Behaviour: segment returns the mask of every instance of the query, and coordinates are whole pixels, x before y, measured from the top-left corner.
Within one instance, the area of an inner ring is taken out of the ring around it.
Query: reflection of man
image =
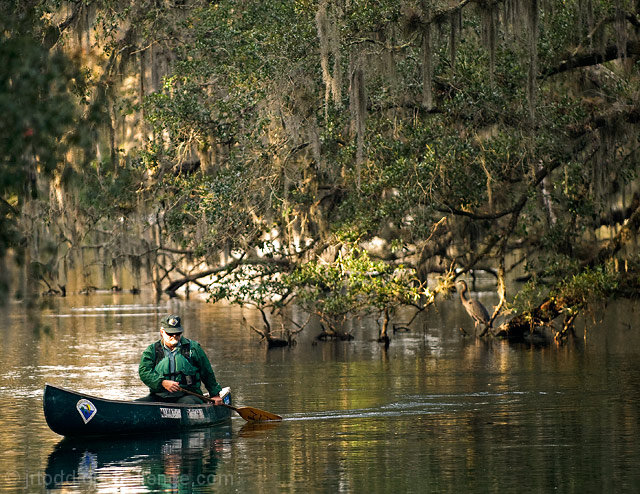
[[[144,442],[148,447],[135,449],[144,456],[140,464],[142,472],[144,485],[152,492],[161,492],[182,493],[201,492],[201,488],[218,482],[217,470],[220,459],[222,444],[227,441],[231,430],[229,425],[228,428],[218,427],[211,429],[203,429],[197,432],[184,434],[177,438],[160,441]]]
[[[208,358],[199,344],[182,336],[183,330],[179,316],[171,315],[161,319],[161,339],[150,345],[143,353],[139,367],[139,374],[141,379],[150,389],[150,394],[138,401],[159,401],[177,403],[203,403],[199,398],[181,392],[180,388],[201,394],[200,384],[204,384],[216,404],[221,404],[223,400],[217,395],[221,390],[221,386],[217,382]]]

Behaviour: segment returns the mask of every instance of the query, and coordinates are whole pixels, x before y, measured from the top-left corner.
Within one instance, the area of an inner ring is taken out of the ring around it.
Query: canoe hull
[[[182,430],[224,423],[230,420],[231,412],[229,408],[207,404],[198,405],[110,400],[84,394],[47,384],[44,391],[43,404],[45,418],[48,425],[53,431],[63,436],[72,437],[138,434],[141,433]]]

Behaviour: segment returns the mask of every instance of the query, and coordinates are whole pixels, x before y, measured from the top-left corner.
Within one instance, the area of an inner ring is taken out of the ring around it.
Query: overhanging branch
[[[226,272],[229,273],[240,266],[255,265],[269,266],[271,265],[286,268],[290,266],[290,261],[285,259],[250,258],[246,259],[242,256],[226,265],[201,271],[171,282],[165,290],[165,292],[171,295],[175,295],[176,291],[185,284],[191,282],[210,276]]]
[[[459,209],[449,205],[444,207],[434,208],[439,212],[447,214],[453,214],[459,216],[465,216],[475,220],[495,220],[515,213],[519,213],[526,204],[529,198],[529,190],[538,186],[546,176],[547,176],[554,170],[562,164],[558,161],[553,162],[538,170],[535,175],[533,180],[517,202],[512,207],[497,213],[485,214],[472,212]]]
[[[549,68],[540,75],[541,80],[551,76],[577,68],[597,65],[620,58],[623,56],[617,45],[612,44],[607,46],[604,51],[594,51],[586,53],[576,54],[560,62],[557,66]],[[636,56],[640,55],[640,42],[634,41],[629,41],[626,45],[626,56]]]

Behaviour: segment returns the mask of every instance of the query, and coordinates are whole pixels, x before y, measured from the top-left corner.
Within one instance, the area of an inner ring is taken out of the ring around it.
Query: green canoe
[[[217,406],[204,403],[200,405],[128,401],[103,399],[47,384],[44,391],[43,404],[45,418],[48,425],[53,431],[61,435],[71,437],[117,435],[122,435],[163,431],[173,431],[224,423],[230,420],[231,409],[224,406]]]

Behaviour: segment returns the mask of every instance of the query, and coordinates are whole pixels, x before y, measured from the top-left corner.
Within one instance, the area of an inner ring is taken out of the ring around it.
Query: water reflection
[[[277,422],[246,422],[238,432],[238,436],[243,438],[260,437],[264,435],[270,431],[277,429],[283,423],[279,421]]]
[[[114,439],[64,439],[57,444],[48,459],[43,481],[47,489],[54,491],[75,488],[83,491],[92,490],[98,483],[116,485],[123,489],[127,487],[150,492],[164,492],[189,493],[206,486],[226,483],[224,478],[219,475],[218,468],[222,452],[231,447],[231,426],[227,425],[175,435],[155,435],[144,437],[129,437]]]
[[[43,492],[45,483],[54,492],[232,491],[237,492],[426,492],[640,492],[640,334],[637,330],[640,305],[621,302],[611,306],[599,322],[563,345],[502,342],[494,339],[462,338],[458,328],[470,328],[469,319],[456,298],[419,317],[409,331],[395,333],[387,352],[375,341],[378,329],[375,321],[362,320],[354,329],[355,341],[314,343],[317,333],[311,328],[301,333],[295,348],[269,350],[241,325],[243,316],[258,326],[262,316],[245,309],[180,300],[155,301],[154,297],[96,294],[51,300],[31,320],[20,304],[10,304],[5,312],[3,366],[0,376],[0,451],[0,492]],[[42,390],[46,382],[108,398],[129,399],[148,393],[136,374],[140,353],[157,337],[159,316],[171,312],[183,314],[189,336],[200,342],[209,355],[219,381],[232,387],[237,404],[257,407],[283,415],[284,422],[254,426],[235,416],[226,432],[209,429],[176,436],[72,443],[49,431],[42,413]]]

